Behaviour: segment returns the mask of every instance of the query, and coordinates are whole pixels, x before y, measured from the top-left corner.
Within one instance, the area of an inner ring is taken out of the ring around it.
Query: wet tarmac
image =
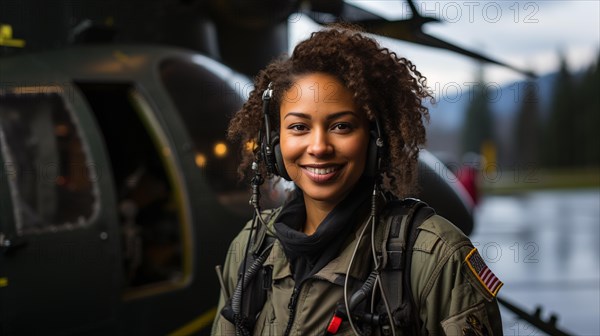
[[[471,238],[488,265],[505,284],[498,295],[528,312],[534,312],[537,306],[542,307],[541,317],[547,321],[553,313],[559,318],[556,326],[573,335],[600,335],[600,189],[534,192],[511,196],[490,196],[483,199],[475,215],[476,227]],[[520,319],[513,313],[502,307],[504,335],[543,335],[545,334]]]

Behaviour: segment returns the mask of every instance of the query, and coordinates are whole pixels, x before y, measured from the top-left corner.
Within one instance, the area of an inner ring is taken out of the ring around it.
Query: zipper
[[[290,300],[288,304],[289,317],[287,325],[284,334],[284,336],[289,336],[290,332],[291,332],[291,328],[294,322],[295,318],[296,311],[298,298],[300,291],[298,287],[294,287]]]
[[[283,336],[289,336],[293,324],[295,320],[296,310],[297,309],[298,297],[300,293],[300,287],[303,285],[301,284],[298,286],[294,286],[293,291],[288,304],[289,319]],[[316,279],[331,282],[331,281],[323,277],[314,275],[309,278]],[[334,285],[338,284],[333,283]]]

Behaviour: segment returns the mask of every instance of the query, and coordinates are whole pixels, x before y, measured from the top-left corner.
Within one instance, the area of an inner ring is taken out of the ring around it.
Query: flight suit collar
[[[365,218],[360,226],[358,226],[354,233],[350,235],[348,241],[344,246],[341,253],[313,276],[313,278],[320,278],[339,285],[343,284],[343,280],[346,275],[347,269],[349,264],[361,231],[368,222]],[[352,278],[359,280],[365,279],[371,271],[371,267],[365,267],[365,265],[371,265],[370,240],[370,229],[367,227],[367,231],[360,242],[350,274]],[[272,276],[273,280],[279,280],[292,275],[290,263],[285,254],[282,246],[280,242],[276,240],[264,265],[273,267],[273,271]]]

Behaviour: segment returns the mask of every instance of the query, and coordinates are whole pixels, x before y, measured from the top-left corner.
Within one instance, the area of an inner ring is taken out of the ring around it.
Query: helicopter
[[[229,243],[250,216],[248,187],[237,178],[238,155],[224,136],[229,116],[241,107],[252,87],[250,80],[269,60],[287,50],[288,17],[295,11],[322,18],[341,18],[375,25],[375,15],[342,1],[195,1],[191,0],[173,1],[89,2],[78,4],[63,0],[41,8],[35,1],[3,1],[0,19],[2,27],[0,73],[0,334],[5,335],[208,334],[215,314],[219,288],[213,266],[225,258]],[[441,162],[425,150],[419,160],[419,196],[468,234],[473,228],[473,203],[460,185],[450,182]],[[271,181],[263,187],[263,207],[280,205],[292,186],[282,181]],[[405,25],[395,22],[396,27],[410,27],[413,36],[425,22],[416,9]]]

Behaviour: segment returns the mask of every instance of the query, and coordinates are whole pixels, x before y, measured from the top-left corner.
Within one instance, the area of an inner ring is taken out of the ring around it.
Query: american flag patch
[[[466,263],[484,287],[495,297],[497,293],[503,285],[503,284],[494,274],[488,267],[485,263],[483,259],[478,252],[476,248],[473,248],[470,252],[465,259]]]

